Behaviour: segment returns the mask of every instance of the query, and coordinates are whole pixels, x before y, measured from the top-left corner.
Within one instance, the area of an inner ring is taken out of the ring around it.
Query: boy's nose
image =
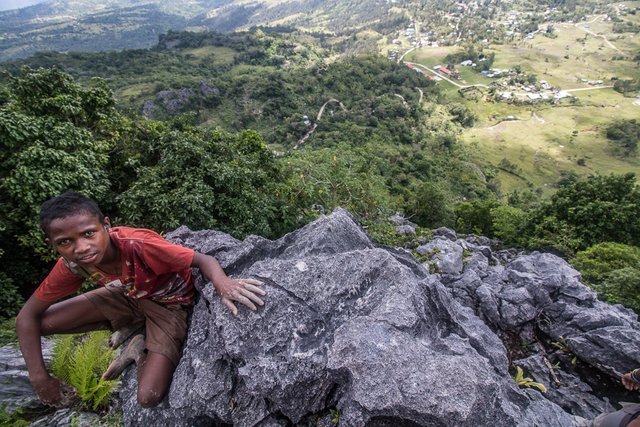
[[[76,253],[80,253],[81,254],[86,252],[89,251],[90,247],[89,243],[86,241],[82,240],[78,240],[76,243],[75,250]]]

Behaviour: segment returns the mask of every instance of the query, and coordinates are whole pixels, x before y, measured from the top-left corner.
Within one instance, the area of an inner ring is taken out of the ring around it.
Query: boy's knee
[[[137,395],[137,400],[139,405],[145,408],[151,408],[157,406],[161,402],[163,398],[163,394],[155,391],[151,389],[145,389],[143,390],[139,389]]]

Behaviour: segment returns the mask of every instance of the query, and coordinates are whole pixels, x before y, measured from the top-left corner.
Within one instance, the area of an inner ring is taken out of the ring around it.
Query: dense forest
[[[468,108],[445,97],[434,84],[411,69],[376,55],[335,57],[331,47],[322,44],[321,35],[254,31],[224,35],[212,33],[168,33],[154,49],[103,53],[42,54],[6,65],[0,88],[0,284],[0,315],[10,316],[39,281],[53,258],[37,225],[39,204],[69,188],[94,197],[116,224],[148,227],[163,232],[183,224],[195,229],[214,228],[242,237],[250,233],[275,238],[338,206],[346,207],[382,244],[416,246],[420,240],[396,234],[387,217],[398,211],[426,229],[445,226],[502,240],[506,246],[550,250],[576,261],[589,281],[606,298],[639,309],[640,192],[634,174],[591,177],[583,182],[567,176],[549,200],[541,200],[535,190],[503,195],[494,169],[473,164],[467,147],[457,141],[460,131],[475,120]],[[635,123],[616,123],[609,136],[627,150],[638,130]],[[609,262],[613,253],[620,262]]]

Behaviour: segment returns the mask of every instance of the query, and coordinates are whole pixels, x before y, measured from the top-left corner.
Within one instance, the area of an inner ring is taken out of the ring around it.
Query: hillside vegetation
[[[106,3],[100,0],[53,0],[22,9],[0,12],[0,61],[26,57],[40,51],[101,51],[151,47],[158,42],[158,36],[171,30],[180,30],[230,32],[260,26],[302,28],[313,31],[321,31],[334,38],[334,42],[340,45],[359,46],[351,37],[365,27],[381,33],[386,33],[406,21],[405,12],[391,7],[391,3],[384,0],[334,0],[319,2],[315,0],[294,1],[274,0],[250,3],[240,0],[225,1],[145,0],[133,2],[122,0],[117,0]]]
[[[569,257],[608,241],[636,248],[638,235],[637,140],[638,132],[632,95],[637,91],[633,65],[639,59],[627,53],[615,57],[616,72],[603,76],[600,64],[607,57],[606,49],[634,52],[636,41],[623,37],[613,43],[600,32],[634,32],[635,14],[594,2],[548,5],[490,3],[485,8],[443,1],[420,5],[396,4],[384,20],[360,3],[353,4],[354,14],[344,14],[346,3],[332,3],[335,14],[305,14],[307,31],[283,26],[295,21],[277,19],[276,10],[293,6],[288,3],[269,4],[270,19],[281,26],[231,33],[169,31],[153,48],[105,52],[42,53],[6,64],[0,101],[2,153],[0,183],[4,195],[0,232],[7,242],[17,242],[18,249],[0,246],[5,255],[18,253],[25,264],[9,266],[0,279],[12,290],[16,283],[36,283],[41,274],[27,265],[44,265],[50,257],[35,222],[39,202],[70,187],[94,196],[116,221],[165,231],[182,224],[195,228],[217,228],[240,237],[252,232],[274,238],[339,205],[349,210],[383,243],[411,247],[420,243],[419,237],[398,235],[386,218],[399,211],[423,227],[447,226],[500,239],[507,245],[553,250]],[[519,102],[532,97],[514,92],[575,89],[560,86],[584,80],[603,87],[577,89],[576,95],[555,101]],[[578,32],[583,40],[581,54],[560,50]],[[449,77],[437,83],[427,75],[445,76],[437,64],[446,64]],[[169,14],[169,4],[139,3]],[[5,298],[14,307],[19,294],[7,291]],[[474,69],[457,64],[465,59],[482,64]],[[610,277],[635,277],[636,269]],[[389,59],[374,53],[383,44]],[[181,19],[194,19],[186,9]],[[330,24],[341,28],[327,34]],[[256,6],[256,17],[267,12]],[[438,13],[424,14],[433,5]],[[510,27],[496,31],[506,21]]]
[[[156,49],[113,53],[39,55],[8,67],[15,75],[6,77],[0,97],[0,183],[3,193],[0,255],[13,258],[1,277],[8,315],[17,307],[16,283],[36,284],[51,257],[36,224],[38,204],[70,187],[95,197],[116,222],[164,231],[183,224],[193,228],[216,228],[241,237],[252,232],[274,238],[339,205],[349,209],[384,244],[418,245],[419,240],[395,234],[386,217],[400,210],[423,227],[447,226],[502,239],[506,244],[557,250],[569,257],[605,240],[637,247],[640,223],[636,214],[640,196],[634,175],[595,177],[583,182],[571,177],[558,184],[563,188],[547,202],[540,201],[533,192],[513,193],[503,201],[496,169],[477,162],[458,136],[476,120],[468,107],[447,99],[434,84],[408,68],[377,56],[358,56],[326,62],[327,51],[307,45],[290,33],[282,35],[256,31],[231,35],[180,33],[168,34]],[[614,136],[626,135],[636,127],[624,125],[614,128]],[[54,68],[29,69],[23,65],[50,66],[53,62],[77,78]],[[171,110],[169,101],[184,98],[188,101]],[[108,77],[108,81],[92,79],[95,74]]]

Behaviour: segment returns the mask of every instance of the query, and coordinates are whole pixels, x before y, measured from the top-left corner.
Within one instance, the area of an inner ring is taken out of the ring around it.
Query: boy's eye
[[[68,239],[63,239],[65,240],[61,240],[57,242],[57,245],[60,246],[65,246],[69,244],[70,242],[70,240]]]
[[[87,237],[90,237],[94,235],[95,233],[95,231],[87,231],[83,234]]]

